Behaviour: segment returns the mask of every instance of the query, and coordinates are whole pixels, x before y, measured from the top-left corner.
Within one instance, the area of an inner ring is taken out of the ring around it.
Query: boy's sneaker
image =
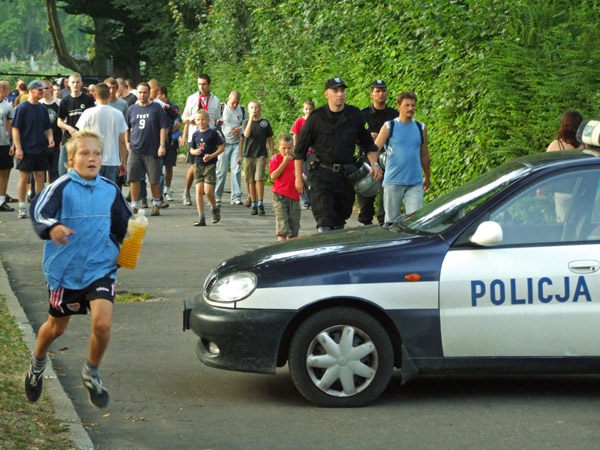
[[[160,209],[158,205],[153,205],[152,208],[151,212],[151,216],[160,216]]]
[[[27,218],[27,214],[26,207],[19,207],[18,217],[19,219],[26,218]]]
[[[172,192],[172,190],[170,189],[166,189],[164,195],[165,200],[169,201],[173,201]]]
[[[258,205],[258,215],[264,216],[265,214],[264,206],[262,205]]]
[[[5,200],[4,202],[0,204],[0,211],[7,212],[14,212],[15,210],[13,207],[9,206],[7,202]]]
[[[100,408],[106,407],[109,401],[109,395],[107,391],[103,386],[99,376],[90,376],[87,372],[85,366],[82,372],[82,383],[88,394],[88,398],[91,405]]]
[[[254,215],[258,215],[258,208],[255,206],[254,205],[251,209],[251,213],[249,214]]]
[[[189,192],[185,193],[184,192],[183,201],[183,205],[187,206],[191,206],[192,204],[191,197]]]
[[[194,222],[193,226],[199,227],[200,226],[206,226],[206,222],[204,216],[203,218],[199,218],[196,222]]]
[[[251,205],[251,199],[249,198],[247,198],[245,202],[244,201],[244,205],[247,207],[250,207]]]
[[[137,207],[133,207],[132,205],[131,209],[133,213],[134,214],[138,214],[139,211]]]
[[[139,203],[141,208],[148,208],[148,203],[146,199],[141,199]]]
[[[237,206],[239,205],[243,205],[243,202],[240,200],[234,200],[236,201],[232,202],[232,204]]]
[[[25,391],[27,399],[31,402],[36,402],[40,397],[42,392],[43,384],[43,371],[38,373],[33,371],[33,368],[30,362],[30,367],[26,375],[25,380]]]
[[[219,222],[221,217],[220,212],[220,208],[218,207],[216,207],[212,209],[212,223],[215,224]]]
[[[162,200],[160,203],[159,208],[168,208],[170,205],[166,201]]]

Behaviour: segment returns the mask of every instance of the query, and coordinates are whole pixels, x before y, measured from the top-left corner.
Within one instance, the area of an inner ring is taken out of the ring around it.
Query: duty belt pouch
[[[314,152],[310,154],[309,154],[307,158],[307,164],[309,168],[309,170],[313,170],[317,169],[320,165],[320,161],[317,157],[315,153]]]
[[[355,179],[357,178],[358,167],[359,168],[358,162],[354,162],[352,163],[346,164],[342,167],[344,167],[344,173],[346,177],[350,182],[354,183],[359,180]]]

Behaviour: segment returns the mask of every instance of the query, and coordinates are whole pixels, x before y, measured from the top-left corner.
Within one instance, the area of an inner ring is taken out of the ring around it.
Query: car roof
[[[536,153],[517,158],[512,161],[524,164],[534,170],[551,168],[556,168],[562,166],[566,167],[589,164],[595,165],[600,163],[600,149],[573,150],[557,151]]]

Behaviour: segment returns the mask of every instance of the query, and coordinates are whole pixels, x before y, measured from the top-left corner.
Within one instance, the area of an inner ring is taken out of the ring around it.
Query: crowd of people
[[[63,88],[47,80],[18,83],[17,90],[12,93],[8,82],[0,80],[0,211],[15,211],[6,190],[14,159],[19,173],[17,196],[19,218],[31,217],[36,233],[45,240],[44,269],[49,292],[49,313],[47,321],[41,326],[25,381],[25,394],[32,403],[40,399],[49,346],[64,333],[72,315],[92,313],[88,356],[80,377],[93,406],[106,407],[110,397],[100,378],[99,367],[110,340],[119,246],[126,235],[128,220],[142,208],[148,208],[147,183],[151,194],[151,216],[156,216],[174,200],[171,184],[179,146],[187,146],[186,171],[182,200],[184,205],[192,206],[191,190],[195,182],[195,198],[198,216],[193,226],[206,226],[205,199],[206,195],[213,225],[221,221],[221,206],[227,174],[231,172],[231,205],[248,205],[251,215],[265,216],[264,193],[267,171],[273,182],[272,195],[277,240],[293,239],[299,235],[301,208],[311,209],[319,233],[343,228],[352,213],[359,177],[361,182],[368,177],[379,190],[378,214],[375,207],[376,189],[358,197],[360,208],[359,221],[365,225],[393,221],[404,209],[408,214],[423,206],[423,193],[431,184],[426,125],[415,120],[417,96],[410,90],[397,95],[395,110],[387,105],[387,84],[377,79],[370,86],[371,104],[362,109],[346,103],[346,83],[338,77],[327,80],[324,87],[325,104],[317,108],[309,99],[303,103],[302,116],[295,121],[289,132],[274,139],[272,127],[257,99],[249,102],[247,111],[241,105],[241,93],[233,90],[223,104],[211,91],[211,77],[201,73],[197,78],[198,90],[188,97],[182,113],[168,98],[167,89],[154,79],[134,86],[123,79],[108,78],[84,90],[81,77],[74,73]],[[569,111],[564,115],[556,140],[549,145],[548,152],[580,147],[574,137],[582,118],[576,111]],[[249,198],[242,203],[242,173]],[[128,199],[121,192],[124,183],[129,185]],[[28,213],[26,205],[28,198],[32,202]]]
[[[211,90],[211,77],[206,74],[197,75],[197,91],[189,95],[182,111],[168,99],[167,88],[154,79],[134,86],[131,80],[108,78],[101,83],[84,86],[81,76],[74,74],[63,79],[63,86],[48,80],[26,82],[18,80],[16,90],[11,92],[7,81],[0,84],[0,111],[5,131],[0,138],[0,211],[15,211],[10,202],[18,202],[18,218],[28,218],[27,203],[48,184],[66,174],[68,162],[66,146],[77,130],[91,129],[103,137],[103,162],[99,174],[120,186],[129,185],[128,201],[134,214],[143,208],[150,208],[150,215],[157,216],[174,200],[171,185],[179,147],[188,147],[182,203],[191,207],[194,196],[198,217],[193,226],[206,226],[205,196],[213,224],[221,221],[221,204],[228,172],[231,180],[231,204],[249,206],[251,215],[265,216],[264,194],[266,175],[273,179],[273,209],[276,219],[276,235],[279,240],[297,237],[300,209],[311,210],[319,232],[343,228],[352,211],[355,199],[355,190],[351,176],[362,161],[369,162],[372,179],[385,185],[378,196],[357,195],[360,207],[359,222],[371,225],[375,216],[380,224],[397,214],[405,197],[408,213],[422,205],[423,191],[429,184],[429,159],[425,125],[414,120],[416,96],[410,92],[398,101],[398,110],[387,106],[387,85],[380,79],[370,85],[371,104],[361,110],[345,102],[346,86],[340,78],[327,79],[324,90],[326,104],[316,109],[313,100],[303,102],[302,114],[292,125],[289,133],[275,139],[270,121],[263,116],[261,103],[255,99],[249,102],[246,110],[241,104],[241,93],[233,90],[223,103]],[[6,188],[14,160],[19,174],[17,200],[7,196]],[[382,171],[377,158],[383,149],[389,169]],[[245,181],[247,200],[242,200],[242,176]],[[405,131],[402,127],[413,123],[419,124]],[[380,199],[376,216],[375,197]],[[385,215],[386,198],[390,214]]]

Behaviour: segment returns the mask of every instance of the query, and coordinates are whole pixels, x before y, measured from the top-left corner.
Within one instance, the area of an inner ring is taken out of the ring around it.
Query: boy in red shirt
[[[299,203],[300,195],[295,186],[295,180],[294,163],[290,164],[293,159],[293,139],[288,135],[284,135],[278,138],[278,146],[279,154],[274,155],[270,161],[270,175],[274,182],[272,190],[273,194],[273,208],[276,219],[276,229],[277,239],[281,241],[293,238],[298,236],[300,225],[300,207]]]

